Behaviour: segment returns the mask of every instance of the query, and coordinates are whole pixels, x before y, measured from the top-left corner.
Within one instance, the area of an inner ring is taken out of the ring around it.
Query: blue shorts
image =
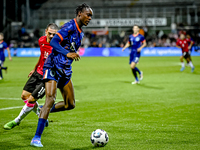
[[[0,61],[0,67],[4,66],[3,65],[3,61],[1,59]]]
[[[63,70],[59,70],[55,68],[51,69],[53,68],[44,68],[43,71],[43,80],[53,80],[57,82],[57,86],[58,88],[62,88],[66,85],[67,85],[71,78],[71,73],[70,75],[66,75]]]
[[[131,62],[138,63],[139,62],[139,58],[141,58],[136,54],[130,54],[129,64],[133,63]]]
[[[5,56],[3,52],[0,52],[0,60],[2,64],[3,64],[3,63],[5,60]]]

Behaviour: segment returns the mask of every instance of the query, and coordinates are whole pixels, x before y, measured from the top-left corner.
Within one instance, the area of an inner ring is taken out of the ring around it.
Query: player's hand
[[[12,61],[12,59],[13,58],[9,57],[9,60]]]
[[[28,77],[30,77],[34,72],[34,70],[33,70],[29,73]]]
[[[139,48],[138,47],[137,52],[141,52],[141,48]]]
[[[125,49],[123,47],[122,51],[123,53]]]
[[[76,61],[79,61],[80,57],[77,53],[69,53],[66,55],[69,59],[70,58]]]
[[[191,47],[191,46],[189,46],[188,48],[190,51]]]

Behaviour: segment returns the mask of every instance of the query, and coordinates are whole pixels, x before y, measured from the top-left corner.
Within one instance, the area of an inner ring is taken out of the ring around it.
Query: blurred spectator
[[[174,47],[176,46],[176,42],[178,38],[179,33],[184,31],[185,33],[187,32],[193,39],[196,45],[197,49],[199,49],[200,39],[200,32],[199,28],[195,28],[195,30],[188,30],[184,30],[184,24],[181,23],[177,25],[174,23],[175,24],[171,24],[171,33],[169,30],[167,34],[163,30],[159,30],[153,33],[151,30],[151,34],[148,33],[149,31],[147,27],[145,26],[140,30],[141,34],[144,34],[146,38],[148,48],[149,47]],[[124,47],[124,44],[128,41],[130,33],[131,32],[132,34],[132,29],[128,30],[123,30],[117,34],[107,34],[110,33],[115,33],[111,31],[109,33],[107,28],[103,30],[98,29],[89,31],[85,33],[85,35],[82,41],[82,45],[81,46],[85,48],[90,47]],[[42,36],[39,29],[32,30],[26,30],[25,25],[23,24],[18,32],[19,37],[14,43],[14,40],[10,41],[11,45],[11,47],[22,47],[38,47],[38,38]],[[199,24],[195,26],[199,26]]]

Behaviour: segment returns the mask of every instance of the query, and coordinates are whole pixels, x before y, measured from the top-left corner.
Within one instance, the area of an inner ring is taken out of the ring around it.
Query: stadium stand
[[[97,1],[89,0],[85,0],[84,2],[88,4],[93,8],[94,14],[93,19],[108,19],[137,18],[141,18],[145,19],[150,18],[166,18],[166,26],[152,25],[141,25],[142,29],[145,34],[149,47],[158,46],[173,46],[177,36],[179,30],[185,30],[195,39],[196,43],[200,43],[199,35],[195,33],[199,33],[200,11],[200,1],[190,0],[122,0],[101,0]],[[69,0],[44,0],[41,2],[37,1],[30,3],[30,9],[28,10],[27,0],[21,8],[21,20],[17,20],[25,23],[25,27],[28,34],[25,38],[27,42],[20,42],[20,47],[31,47],[37,46],[37,42],[34,41],[37,39],[37,35],[43,34],[43,30],[48,23],[63,19],[68,20],[74,18],[75,14],[73,9],[78,5],[83,2],[84,1],[79,0],[74,0],[73,3]],[[132,33],[130,26],[120,25],[122,26],[107,26],[109,27],[101,26],[92,26],[84,29],[86,35],[83,43],[85,47],[89,46],[100,47],[108,47],[123,46],[123,45],[127,39],[127,35]],[[100,30],[108,30],[105,35],[99,35],[95,34]],[[6,30],[3,32],[9,33],[12,31]],[[16,38],[11,35],[9,39]],[[30,16],[26,15],[29,11]],[[22,27],[18,26],[18,30]],[[12,35],[17,35],[15,34],[9,34]]]

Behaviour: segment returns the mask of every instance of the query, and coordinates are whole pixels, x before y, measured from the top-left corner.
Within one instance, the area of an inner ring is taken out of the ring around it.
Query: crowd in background
[[[82,41],[82,47],[86,48],[89,47],[124,47],[124,46],[128,40],[129,36],[132,32],[131,27],[129,31],[122,31],[121,33],[117,34],[113,34],[111,38],[109,36],[108,32],[104,35],[98,35],[93,32],[86,32],[84,37]],[[156,31],[154,34],[148,34],[148,28],[143,26],[140,30],[140,34],[144,35],[147,42],[147,47],[174,47],[176,46],[176,42],[178,38],[179,32],[179,30],[172,29],[168,34],[161,30]],[[38,29],[35,29],[35,30],[31,32],[27,32],[24,26],[22,26],[20,30],[18,32],[18,38],[16,39],[12,39],[10,42],[10,47],[13,48],[18,48],[18,47],[22,48],[39,47],[38,43],[38,39],[41,37],[44,32],[40,33],[42,32]],[[195,44],[200,46],[200,32],[193,32],[189,31],[191,32],[186,32],[188,36],[192,37],[193,41],[194,39]]]

